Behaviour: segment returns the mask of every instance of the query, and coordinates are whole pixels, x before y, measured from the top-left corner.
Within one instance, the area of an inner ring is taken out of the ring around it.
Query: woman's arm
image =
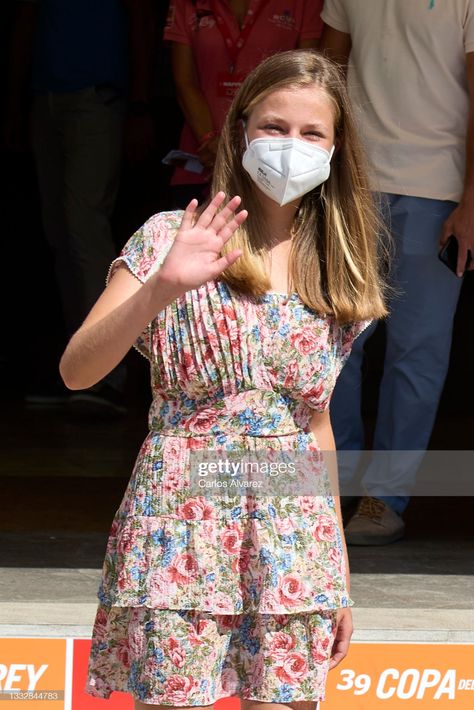
[[[71,389],[82,389],[92,386],[112,370],[124,357],[138,336],[157,314],[180,295],[216,277],[242,254],[240,250],[234,250],[221,257],[219,253],[226,242],[247,217],[247,211],[235,212],[240,203],[240,198],[236,195],[218,212],[225,199],[224,192],[219,192],[207,207],[195,220],[197,201],[193,200],[187,208],[174,241],[160,268],[143,285],[124,268],[119,268],[79,329],[72,337],[60,361],[60,373],[67,387]]]
[[[82,325],[71,339],[60,361],[59,370],[64,382],[70,390],[83,389],[94,385],[113,369],[123,358],[140,334],[151,320],[181,293],[171,283],[164,281],[159,271],[142,285],[124,266],[117,269],[106,288],[95,304]]]
[[[328,452],[325,457],[325,461],[329,476],[332,493],[334,497],[336,512],[340,528],[346,572],[346,588],[350,597],[350,573],[348,556],[344,533],[339,492],[336,451],[335,444],[328,408],[323,412],[314,412],[310,424],[310,428],[316,438],[323,453]],[[330,663],[330,669],[334,668],[347,654],[353,630],[351,608],[340,608],[338,612],[337,630]]]

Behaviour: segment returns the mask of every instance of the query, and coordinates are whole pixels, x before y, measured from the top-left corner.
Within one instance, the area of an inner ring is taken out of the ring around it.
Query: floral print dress
[[[315,313],[294,294],[270,293],[255,299],[236,293],[221,281],[211,281],[184,294],[160,312],[135,341],[135,346],[150,362],[153,400],[149,412],[149,433],[140,450],[130,480],[110,530],[99,591],[99,604],[94,625],[86,693],[107,699],[113,690],[125,691],[144,702],[168,705],[207,705],[229,695],[269,702],[324,699],[324,689],[335,628],[336,609],[354,604],[347,594],[342,543],[333,498],[328,490],[324,495],[206,495],[190,488],[192,455],[198,452],[232,453],[245,452],[271,457],[321,451],[309,425],[312,412],[326,410],[337,378],[354,340],[370,320],[338,326],[333,317]],[[182,211],[158,213],[133,235],[111,267],[109,275],[122,263],[143,283],[160,267],[180,226]]]

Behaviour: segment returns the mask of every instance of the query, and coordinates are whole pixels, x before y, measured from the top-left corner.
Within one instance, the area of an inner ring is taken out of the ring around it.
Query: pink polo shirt
[[[231,9],[225,0],[220,0],[221,15],[229,29],[232,40],[237,41],[249,18],[254,19],[254,23],[244,45],[239,51],[234,67],[234,74],[245,76],[266,57],[275,53],[296,48],[301,40],[320,38],[322,29],[321,12],[323,0],[251,0],[246,20],[241,31]],[[230,70],[232,60],[223,35],[212,12],[212,0],[172,0],[167,24],[164,33],[165,40],[191,45],[202,91],[209,106],[215,129],[221,128],[232,99],[220,94],[219,85],[222,75]],[[171,184],[194,184],[204,182],[202,177],[181,168],[176,168]],[[179,149],[196,154],[198,144],[189,126],[184,125]]]

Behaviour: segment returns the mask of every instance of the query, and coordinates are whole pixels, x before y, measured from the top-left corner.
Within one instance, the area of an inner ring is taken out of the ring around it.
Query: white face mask
[[[321,184],[328,179],[330,172],[330,163],[335,147],[332,147],[330,152],[320,147],[296,138],[281,138],[265,137],[255,139],[249,142],[245,131],[246,149],[242,161],[244,167],[261,190],[272,199],[282,206],[302,196]]]

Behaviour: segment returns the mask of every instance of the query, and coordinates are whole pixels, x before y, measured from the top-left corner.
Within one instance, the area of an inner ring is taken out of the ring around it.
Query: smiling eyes
[[[268,123],[263,125],[258,129],[270,135],[279,135],[284,136],[288,133],[287,129],[277,124],[272,123]],[[304,131],[302,135],[309,140],[315,140],[324,139],[325,135],[320,131],[313,129],[306,131]]]

